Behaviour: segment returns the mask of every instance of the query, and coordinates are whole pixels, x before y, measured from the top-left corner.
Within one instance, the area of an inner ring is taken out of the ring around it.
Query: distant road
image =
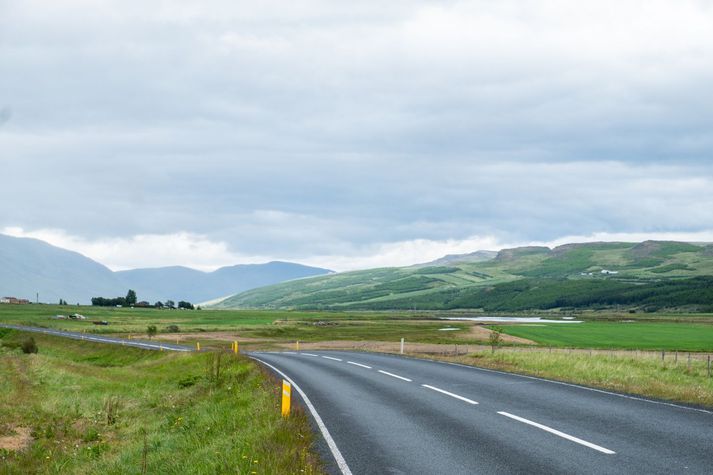
[[[174,344],[136,340],[132,340],[102,336],[87,333],[73,332],[34,327],[6,324],[0,324],[0,328],[5,328],[29,332],[39,333],[74,339],[111,344],[114,344],[151,350],[157,350],[187,352],[193,351],[192,347]]]
[[[713,473],[713,412],[529,377],[458,365],[386,355],[355,352],[316,351],[312,352],[253,352],[251,356],[292,380],[309,400],[308,405],[325,439],[322,449],[333,462],[330,472],[349,474],[463,474],[479,473],[566,474],[637,473],[646,474]]]

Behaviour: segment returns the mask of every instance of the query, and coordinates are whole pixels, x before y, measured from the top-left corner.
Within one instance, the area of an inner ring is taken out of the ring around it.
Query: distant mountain
[[[421,264],[418,266],[434,266],[449,265],[457,263],[466,263],[485,262],[494,259],[498,255],[497,251],[480,250],[471,253],[461,254],[453,254],[445,256],[425,264]]]
[[[342,273],[254,289],[224,300],[219,306],[225,308],[272,308],[360,310],[419,309],[427,310],[480,309],[487,311],[516,311],[532,309],[625,307],[649,311],[661,308],[682,308],[692,311],[713,311],[713,249],[711,245],[664,241],[648,241],[641,243],[602,242],[568,244],[551,249],[546,247],[524,247],[502,250],[487,260],[470,260],[457,256],[448,256],[428,264],[401,268],[385,268]]]
[[[227,296],[258,287],[311,276],[328,274],[330,270],[284,262],[272,262],[261,264],[239,265],[221,268],[213,272],[204,272],[184,267],[170,267],[113,272],[106,267],[78,253],[59,248],[35,239],[12,237],[0,234],[0,296],[10,296],[35,300],[37,292],[41,302],[58,302],[60,298],[72,303],[88,303],[93,296],[113,297],[126,295],[127,289],[135,289],[139,299],[154,302],[158,300],[186,300],[196,303]]]
[[[127,290],[114,273],[106,267],[78,253],[56,247],[35,239],[12,237],[0,234],[0,295],[24,298],[34,301],[38,292],[40,301],[47,302],[58,302],[60,297],[70,303],[87,303],[92,296],[110,296],[125,295]]]
[[[259,287],[301,278],[327,274],[330,270],[286,262],[271,262],[263,264],[252,264],[224,267],[208,273],[184,267],[173,267],[138,269],[115,272],[125,288],[136,289],[140,299],[152,301],[171,299],[175,301],[186,300],[197,303],[227,296]]]

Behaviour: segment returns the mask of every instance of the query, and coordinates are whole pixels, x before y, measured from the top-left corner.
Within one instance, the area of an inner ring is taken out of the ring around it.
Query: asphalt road
[[[639,473],[646,474],[713,473],[713,412],[638,398],[535,378],[439,362],[359,352],[316,351],[274,353],[256,352],[251,355],[293,381],[308,399],[302,401],[313,413],[313,418],[323,435],[321,446],[332,473],[375,474],[567,473]]]
[[[0,328],[5,328],[18,330],[28,332],[40,333],[62,337],[78,340],[82,340],[103,343],[114,344],[151,350],[188,352],[193,351],[192,347],[185,346],[161,342],[156,342],[137,340],[131,340],[92,334],[56,330],[44,328],[5,324],[0,324]]]

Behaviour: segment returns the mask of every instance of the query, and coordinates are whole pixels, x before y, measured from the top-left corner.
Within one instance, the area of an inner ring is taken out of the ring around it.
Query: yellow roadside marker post
[[[235,354],[238,354],[239,352],[239,346],[238,341],[234,341],[233,344],[233,350]]]
[[[200,351],[200,342],[196,342],[196,351]]]
[[[287,417],[290,415],[291,405],[291,384],[287,381],[283,379],[282,388],[282,398],[281,413],[283,417]]]
[[[296,343],[296,351],[299,351],[299,340],[297,340]]]

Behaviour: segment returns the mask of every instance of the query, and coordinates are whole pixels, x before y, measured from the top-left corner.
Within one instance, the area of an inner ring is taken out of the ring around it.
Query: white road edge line
[[[422,384],[422,387],[424,387],[460,400],[470,404],[475,405],[479,404],[479,403],[475,401],[456,394],[452,393],[436,387],[424,384]]]
[[[347,363],[353,365],[368,369],[372,369],[372,367],[367,365],[355,362],[349,361],[347,361]]]
[[[342,360],[338,358],[327,356],[320,356],[323,358],[341,362]]]
[[[320,356],[319,355],[308,353],[298,353],[300,354],[308,356],[316,357]]]
[[[502,415],[526,424],[536,427],[545,431],[579,444],[609,455],[616,454],[616,452],[567,434],[549,427],[512,414],[503,411],[499,411],[498,414]]]
[[[284,373],[270,364],[257,358],[251,356],[251,358],[267,366],[285,378],[300,395],[312,415],[331,451],[340,470],[343,475],[352,475],[352,473],[326,426],[309,399],[300,387],[290,378]]]
[[[412,380],[398,375],[381,370],[378,370],[378,372],[379,372],[386,375],[399,379],[409,382],[412,382]]]

